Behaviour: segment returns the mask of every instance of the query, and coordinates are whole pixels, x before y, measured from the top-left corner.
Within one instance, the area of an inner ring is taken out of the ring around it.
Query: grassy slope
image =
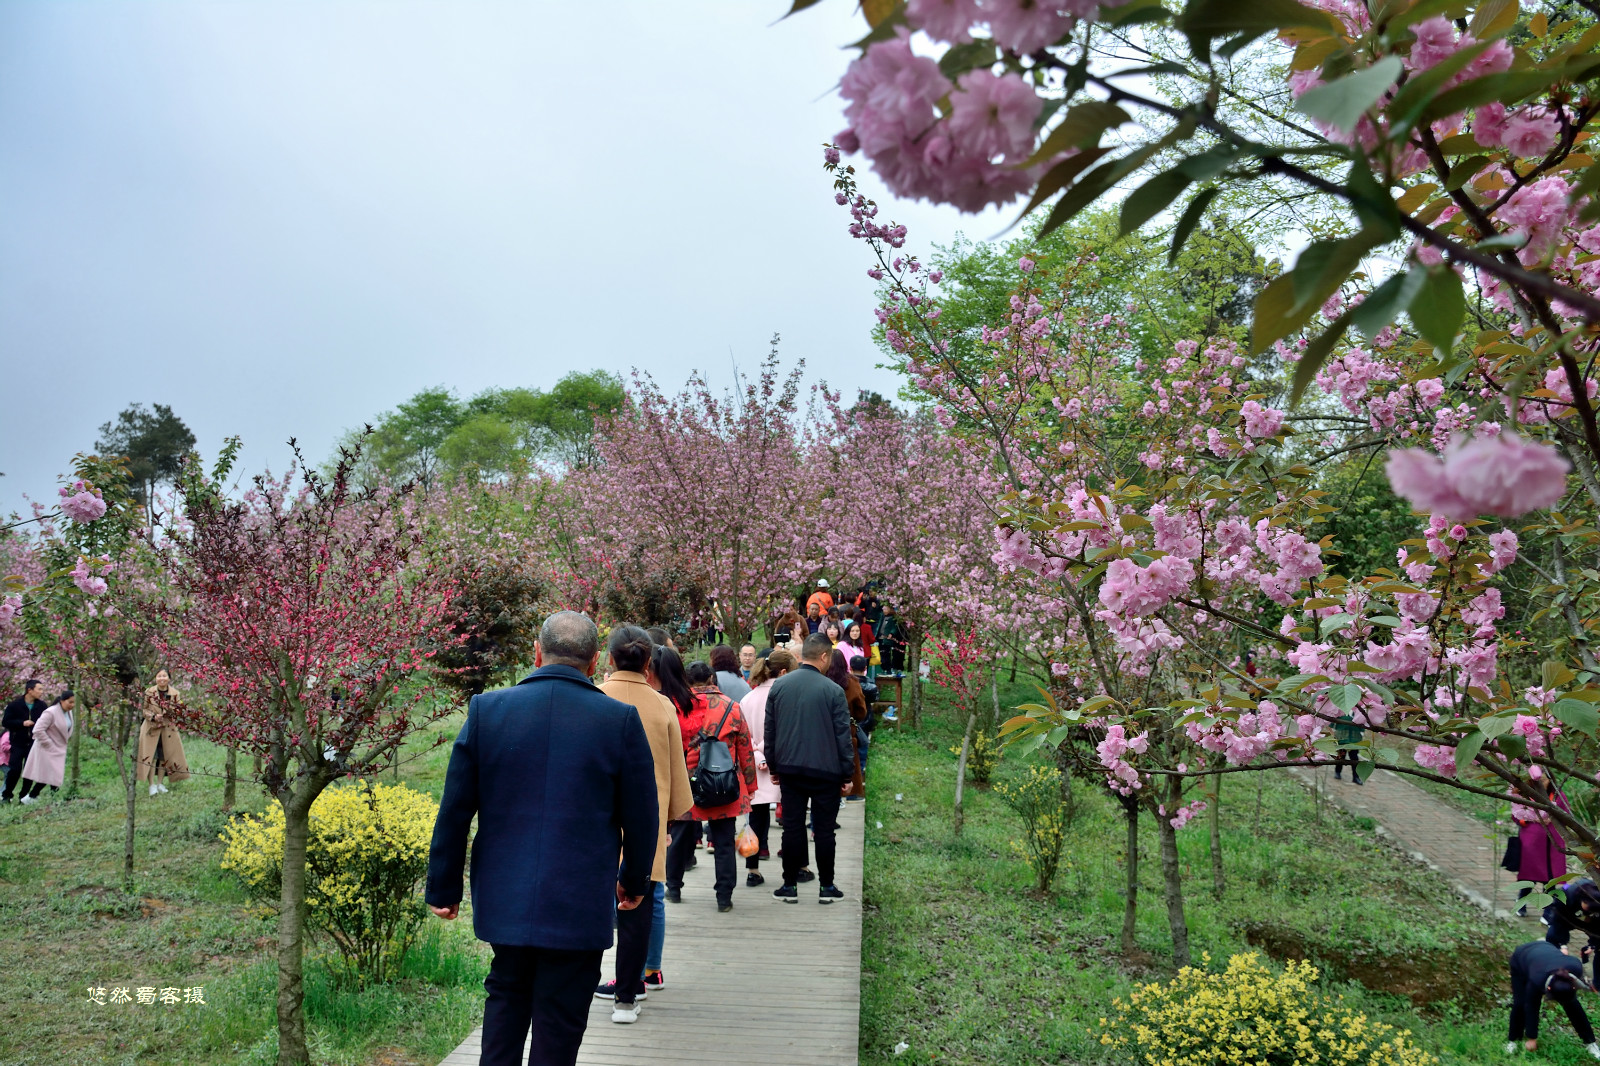
[[[25,808],[0,807],[0,1007],[0,1064],[7,1066],[82,1066],[93,1063],[205,1066],[222,1063],[269,1063],[275,1055],[275,918],[247,902],[236,884],[218,868],[223,752],[204,741],[186,739],[186,751],[197,776],[155,799],[140,790],[136,877],[141,906],[120,898],[123,804],[120,780],[107,750],[85,739],[85,798]],[[453,1048],[481,1017],[481,982],[487,964],[466,920],[448,927],[430,920],[402,984],[357,995],[331,988],[325,969],[312,963],[307,977],[307,1011],[319,1060],[330,1064],[433,1063]],[[85,997],[87,986],[204,986],[207,1006],[91,1005]],[[403,781],[439,796],[448,747],[428,752],[401,772]],[[266,804],[257,786],[241,780],[238,799],[245,810],[259,810]],[[459,722],[452,720],[434,731],[453,737]]]
[[[922,734],[878,732],[869,772],[862,1017],[862,1063],[1109,1063],[1115,1061],[1097,1042],[1094,1029],[1113,997],[1128,992],[1133,980],[1115,958],[1120,927],[1123,829],[1117,807],[1095,794],[1073,830],[1053,897],[1042,901],[1027,893],[1031,878],[1013,844],[1019,832],[1012,813],[988,790],[969,790],[966,830],[958,841],[949,834],[957,731],[936,712]],[[1459,976],[1485,989],[1476,1007],[1443,1002],[1419,1014],[1407,1000],[1341,982],[1336,990],[1382,1019],[1410,1028],[1448,1064],[1481,1063],[1501,1058],[1503,955],[1514,943],[1432,875],[1377,844],[1366,826],[1324,807],[1318,814],[1308,793],[1286,777],[1264,775],[1258,829],[1255,782],[1235,777],[1225,785],[1222,828],[1229,889],[1221,901],[1211,898],[1209,849],[1203,817],[1180,834],[1193,951],[1220,962],[1246,947],[1242,928],[1269,919],[1313,948],[1323,945],[1371,967],[1424,965],[1450,975],[1460,954],[1476,947],[1480,976]],[[1147,823],[1142,845],[1139,945],[1156,956],[1152,977],[1171,968],[1155,830]],[[1558,1011],[1546,1020],[1544,1047],[1534,1061],[1573,1063],[1587,1060]],[[1007,758],[998,774],[1017,773],[1022,760]],[[902,1040],[911,1046],[898,1058],[891,1049]]]

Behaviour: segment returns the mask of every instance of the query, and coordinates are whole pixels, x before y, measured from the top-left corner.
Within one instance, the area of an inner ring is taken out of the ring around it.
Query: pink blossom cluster
[[[1262,700],[1255,711],[1244,711],[1233,720],[1220,716],[1211,720],[1198,719],[1189,723],[1184,730],[1190,741],[1205,750],[1223,754],[1229,765],[1246,765],[1269,751],[1274,743],[1284,735],[1283,716],[1277,704],[1269,700]]]
[[[1392,489],[1418,509],[1448,518],[1471,518],[1483,513],[1512,518],[1556,504],[1565,492],[1569,463],[1552,447],[1505,432],[1494,436],[1455,441],[1441,456],[1416,448],[1392,450],[1386,468]]]
[[[1188,822],[1208,808],[1205,800],[1195,800],[1180,808],[1170,817],[1169,822],[1173,829],[1182,829]],[[1163,806],[1159,813],[1165,817],[1166,812]]]
[[[82,480],[77,480],[70,486],[59,489],[59,508],[72,521],[79,524],[85,524],[95,521],[105,514],[107,506],[100,492]]]
[[[1108,784],[1111,789],[1123,795],[1129,795],[1143,786],[1137,769],[1124,757],[1130,753],[1145,754],[1149,747],[1148,732],[1129,737],[1123,724],[1113,724],[1107,728],[1105,738],[1097,744],[1097,752],[1108,773]]]
[[[108,584],[106,580],[95,573],[86,557],[80,556],[76,564],[69,574],[77,588],[86,594],[92,596],[104,594],[108,588]]]

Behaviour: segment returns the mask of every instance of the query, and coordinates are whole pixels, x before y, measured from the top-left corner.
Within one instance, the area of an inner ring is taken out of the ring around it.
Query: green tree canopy
[[[102,455],[123,457],[126,461],[127,476],[134,499],[147,507],[156,486],[175,479],[186,456],[195,448],[196,438],[183,421],[166,405],[157,403],[148,408],[143,404],[135,403],[124,409],[114,421],[101,425],[95,447]]]

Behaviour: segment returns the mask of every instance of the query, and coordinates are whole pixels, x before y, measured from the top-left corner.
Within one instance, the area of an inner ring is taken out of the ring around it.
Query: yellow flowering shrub
[[[1054,766],[1035,764],[1016,782],[996,784],[995,793],[1022,818],[1024,829],[1020,849],[1035,877],[1037,891],[1044,892],[1050,889],[1058,868],[1066,835],[1073,812],[1061,795],[1061,772]]]
[[[1439,1059],[1415,1046],[1408,1032],[1376,1021],[1344,1005],[1340,996],[1331,996],[1315,988],[1319,970],[1310,963],[1291,961],[1283,973],[1274,973],[1255,952],[1233,956],[1222,973],[1185,966],[1171,982],[1143,984],[1126,999],[1114,1000],[1114,1016],[1100,1019],[1103,1044],[1121,1049],[1130,1061],[1155,1066],[1429,1066]]]
[[[988,783],[1002,753],[996,739],[982,730],[976,730],[973,735],[967,752],[966,775],[968,780],[980,783]],[[959,744],[950,748],[951,753],[959,756],[961,749]]]
[[[340,955],[344,977],[354,984],[388,980],[396,973],[426,912],[416,888],[426,874],[429,847],[438,805],[430,796],[405,786],[361,783],[327,788],[312,804],[307,852],[307,919],[310,929],[333,942]],[[220,835],[226,846],[221,866],[239,877],[252,897],[276,904],[281,892],[284,822],[283,808],[275,802],[260,819],[244,815]]]

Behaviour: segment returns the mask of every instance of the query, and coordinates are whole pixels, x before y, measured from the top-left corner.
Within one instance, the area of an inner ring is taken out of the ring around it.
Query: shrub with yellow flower
[[[1320,972],[1311,963],[1291,961],[1283,973],[1274,973],[1256,952],[1234,955],[1222,973],[1185,966],[1171,982],[1143,984],[1126,999],[1114,1000],[1115,1015],[1100,1020],[1103,1044],[1121,1049],[1132,1062],[1163,1066],[1433,1066],[1439,1059],[1415,1046],[1408,1032],[1373,1020],[1314,987]]]
[[[361,783],[327,789],[315,800],[310,813],[310,834],[307,847],[307,916],[309,927],[332,942],[340,955],[343,979],[357,985],[388,980],[395,975],[427,911],[417,894],[418,883],[425,877],[432,830],[438,808],[431,796],[405,786]],[[247,815],[231,824],[220,837],[226,846],[221,866],[241,879],[252,898],[275,903],[280,896],[284,826],[283,808],[275,802],[260,819]]]
[[[1062,795],[1060,770],[1053,766],[1035,764],[1015,782],[996,784],[995,793],[1022,818],[1024,833],[1020,849],[1034,874],[1037,890],[1044,893],[1050,889],[1059,865],[1066,834],[1074,812]]]

